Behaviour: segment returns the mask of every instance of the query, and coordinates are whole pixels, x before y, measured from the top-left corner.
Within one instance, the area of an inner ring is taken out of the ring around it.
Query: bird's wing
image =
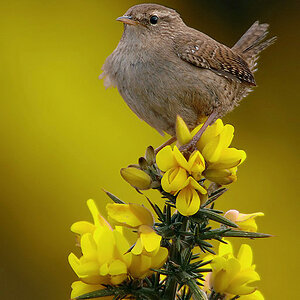
[[[250,85],[256,85],[254,77],[247,63],[243,59],[243,58],[224,45],[219,43],[205,35],[199,39],[188,37],[185,39],[176,40],[176,51],[178,56],[183,60],[198,67],[208,69],[224,77],[247,83]]]

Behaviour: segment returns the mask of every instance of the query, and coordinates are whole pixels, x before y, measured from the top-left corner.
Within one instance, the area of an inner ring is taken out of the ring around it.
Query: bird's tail
[[[256,62],[259,57],[259,53],[275,42],[277,38],[276,36],[264,41],[264,40],[268,33],[269,24],[260,24],[257,20],[238,41],[232,48],[232,50],[242,56],[244,60],[248,63],[249,67],[252,72],[255,72]]]

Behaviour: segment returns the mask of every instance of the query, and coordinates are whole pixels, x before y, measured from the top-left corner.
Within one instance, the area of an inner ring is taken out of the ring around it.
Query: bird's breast
[[[131,109],[142,119],[159,131],[166,131],[170,133],[174,131],[174,126],[177,114],[181,115],[188,124],[192,127],[196,124],[199,116],[208,114],[219,98],[219,83],[215,80],[221,78],[208,70],[201,69],[184,62],[174,53],[168,56],[155,50],[134,45],[124,45],[120,44],[107,60],[104,66],[104,71],[114,85],[116,85],[121,95]]]

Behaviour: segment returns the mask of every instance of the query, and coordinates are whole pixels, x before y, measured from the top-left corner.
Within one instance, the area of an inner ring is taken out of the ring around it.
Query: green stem
[[[168,300],[177,298],[176,297],[176,293],[178,284],[175,276],[168,276],[166,283],[166,287],[164,295],[164,299]],[[178,257],[180,254],[177,249],[175,244],[176,242],[173,238],[172,243],[170,250],[170,258],[169,265],[171,260],[172,263],[179,263],[178,261]],[[184,217],[182,221],[182,223],[181,230],[186,231],[188,222],[188,218],[186,217]]]
[[[164,299],[166,300],[171,299],[175,299],[177,288],[177,281],[175,276],[170,276],[170,274],[167,278],[166,283],[166,287],[164,295]],[[176,249],[175,242],[176,241],[172,240],[172,244],[170,250],[170,260],[169,259],[168,265],[170,265],[170,261],[175,263],[176,259]],[[168,266],[167,269],[168,271]]]

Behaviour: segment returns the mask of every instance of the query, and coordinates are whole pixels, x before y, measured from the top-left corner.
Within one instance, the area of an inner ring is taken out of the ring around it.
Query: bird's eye
[[[154,16],[151,16],[150,21],[151,24],[157,24],[158,20],[158,17],[156,15],[152,15]]]

